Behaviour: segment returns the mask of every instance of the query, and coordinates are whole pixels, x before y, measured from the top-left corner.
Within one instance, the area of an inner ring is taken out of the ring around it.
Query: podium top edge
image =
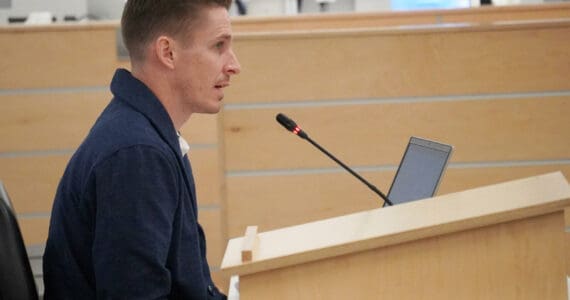
[[[561,171],[482,187],[385,208],[380,208],[259,233],[259,247],[257,256],[250,262],[242,263],[240,251],[243,237],[230,239],[222,263],[221,269],[223,273],[244,275],[293,265],[402,243],[521,219],[533,217],[558,211],[570,206],[570,186]]]

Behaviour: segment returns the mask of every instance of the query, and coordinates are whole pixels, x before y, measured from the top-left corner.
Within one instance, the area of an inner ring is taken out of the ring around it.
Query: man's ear
[[[166,36],[159,36],[154,43],[154,52],[158,59],[162,64],[168,68],[173,69],[174,67],[174,41],[170,38]]]

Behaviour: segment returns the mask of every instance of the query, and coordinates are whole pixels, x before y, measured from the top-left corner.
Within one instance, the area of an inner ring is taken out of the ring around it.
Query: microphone
[[[370,183],[330,153],[309,137],[307,133],[302,130],[294,121],[282,113],[277,113],[276,118],[277,122],[279,123],[289,131],[290,131],[301,138],[306,140],[346,170],[358,179],[374,192],[382,198],[385,204],[392,206],[393,204],[387,197],[384,193],[383,193],[376,187]]]

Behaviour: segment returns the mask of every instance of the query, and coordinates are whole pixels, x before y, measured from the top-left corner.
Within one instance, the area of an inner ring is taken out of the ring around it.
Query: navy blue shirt
[[[175,128],[163,105],[144,84],[125,70],[118,69],[112,81],[111,90],[114,96],[71,159],[59,184],[53,206],[49,234],[43,259],[45,291],[45,299],[224,299],[212,282],[207,261],[204,233],[198,222],[196,195],[192,172],[187,156],[182,156]]]

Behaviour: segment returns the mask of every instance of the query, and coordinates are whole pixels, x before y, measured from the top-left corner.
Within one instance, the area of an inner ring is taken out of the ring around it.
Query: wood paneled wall
[[[238,18],[234,19],[235,49],[243,68],[226,95],[226,106],[219,116],[194,116],[181,132],[191,144],[190,156],[197,181],[200,217],[208,238],[209,260],[215,271],[221,260],[227,239],[242,234],[247,224],[259,225],[261,231],[380,206],[380,202],[371,192],[305,143],[283,130],[273,121],[276,112],[284,112],[298,121],[313,137],[383,190],[387,190],[409,136],[416,135],[451,143],[456,147],[452,162],[440,189],[441,193],[557,170],[570,174],[569,160],[568,123],[570,88],[566,73],[570,66],[568,21],[553,20],[569,16],[570,4],[557,4],[532,7],[484,8],[465,10],[274,18]],[[30,245],[43,244],[46,238],[51,207],[56,187],[67,162],[111,96],[108,86],[116,67],[129,68],[128,62],[116,59],[117,22],[96,24],[37,27],[12,26],[0,28],[0,41],[3,51],[0,61],[0,174],[13,200],[26,243]],[[523,24],[454,25],[385,27],[380,26],[525,20],[538,18],[552,21]],[[227,287],[227,279],[213,272],[220,287]]]
[[[257,225],[264,231],[381,206],[381,199],[309,144],[289,133],[275,122],[275,115],[281,111],[296,120],[314,139],[364,175],[386,193],[410,136],[419,136],[452,144],[456,148],[440,189],[441,194],[557,170],[570,176],[570,121],[570,84],[565,75],[570,65],[570,21],[478,25],[406,29],[362,29],[237,35],[235,47],[243,68],[227,98],[228,103],[223,113],[222,122],[226,176],[226,198],[229,238],[242,235],[247,225]]]

